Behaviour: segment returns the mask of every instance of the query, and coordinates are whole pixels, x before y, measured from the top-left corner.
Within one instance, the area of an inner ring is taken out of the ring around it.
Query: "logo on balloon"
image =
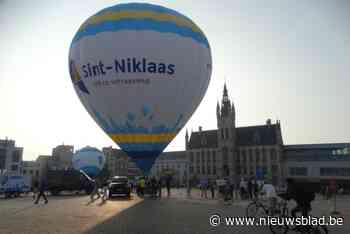
[[[100,61],[96,64],[88,63],[81,66],[83,74],[83,78],[101,77],[107,74],[107,76],[110,71],[114,71],[116,73],[145,73],[162,74],[173,75],[175,72],[175,64],[168,64],[160,62],[150,61],[149,62],[146,58],[138,59],[134,57],[132,58],[127,58],[115,59],[113,65],[105,65],[105,62]]]
[[[81,78],[81,77],[78,70],[77,69],[73,60],[71,60],[69,65],[69,69],[72,82],[83,92],[87,94],[90,94],[83,81]]]

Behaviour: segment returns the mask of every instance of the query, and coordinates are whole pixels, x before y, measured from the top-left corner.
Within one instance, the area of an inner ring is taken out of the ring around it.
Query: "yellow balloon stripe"
[[[161,134],[110,134],[110,136],[113,140],[114,141],[118,143],[163,143],[170,142],[176,135],[176,133],[165,133]]]
[[[117,21],[123,19],[151,19],[157,21],[166,22],[170,22],[174,23],[179,26],[189,27],[192,31],[197,32],[203,35],[204,36],[203,32],[192,22],[184,18],[181,18],[177,16],[165,13],[159,13],[151,11],[122,11],[120,12],[107,12],[101,15],[97,15],[92,17],[80,27],[79,31],[81,31],[89,25],[97,24],[102,22],[105,21]]]

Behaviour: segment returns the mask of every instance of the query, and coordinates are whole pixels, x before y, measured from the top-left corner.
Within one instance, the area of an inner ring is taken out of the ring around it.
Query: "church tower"
[[[235,110],[233,102],[230,101],[228,94],[226,83],[224,85],[221,107],[217,102],[216,114],[217,113],[218,141],[219,155],[221,155],[221,161],[218,172],[219,171],[218,175],[226,177],[231,177],[233,180],[234,174],[234,160],[235,156],[234,155],[236,151],[236,137],[235,114]]]

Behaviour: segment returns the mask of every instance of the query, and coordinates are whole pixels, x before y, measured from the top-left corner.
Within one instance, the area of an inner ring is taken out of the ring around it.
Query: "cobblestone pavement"
[[[115,199],[103,203],[99,200],[89,204],[89,196],[73,196],[51,197],[47,205],[42,204],[34,206],[31,197],[5,200],[0,198],[0,234],[23,234],[59,233],[78,234],[116,233],[123,234],[145,234],[150,233],[154,234],[181,233],[188,234],[223,233],[239,233],[243,234],[254,233],[271,233],[267,227],[238,226],[228,226],[210,227],[209,222],[209,216],[216,214],[223,216],[244,216],[248,201],[235,201],[229,205],[219,200],[201,198],[199,191],[193,191],[191,198],[188,198],[184,190],[173,190],[169,199],[164,192],[162,200],[149,198],[141,199],[135,196],[131,200],[123,199]],[[339,210],[345,219],[345,226],[330,227],[330,233],[350,233],[350,222],[346,219],[350,218],[350,197],[340,197],[338,203]],[[332,209],[332,203],[318,198],[313,204],[314,215],[328,215]]]

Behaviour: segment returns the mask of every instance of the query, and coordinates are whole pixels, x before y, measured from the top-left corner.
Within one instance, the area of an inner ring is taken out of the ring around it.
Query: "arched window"
[[[258,148],[256,148],[255,151],[256,163],[258,164],[260,161],[260,152]]]
[[[223,157],[223,164],[227,164],[228,160],[228,151],[227,147],[225,147],[222,149]]]
[[[225,138],[228,139],[229,139],[229,129],[227,128],[225,128]]]

